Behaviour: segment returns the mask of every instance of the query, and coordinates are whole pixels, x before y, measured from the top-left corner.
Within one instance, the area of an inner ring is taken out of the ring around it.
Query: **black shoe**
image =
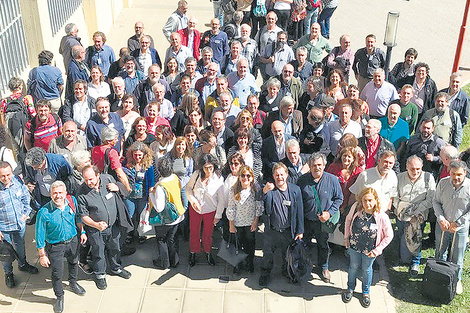
[[[80,296],[86,295],[85,294],[86,292],[84,288],[81,286],[75,281],[73,282],[69,282],[69,287],[72,292]]]
[[[259,286],[262,287],[266,287],[268,285],[269,281],[269,275],[261,275],[259,278]]]
[[[54,312],[57,313],[62,313],[64,309],[64,297],[62,296],[60,297],[58,297],[53,307]]]
[[[190,253],[189,263],[190,267],[193,267],[196,263],[196,254],[194,253]]]
[[[9,273],[11,274],[5,274],[5,283],[8,288],[14,288],[16,285],[15,279],[13,273]]]
[[[352,290],[348,290],[342,293],[342,301],[345,303],[349,303],[351,300],[353,296],[353,292]]]
[[[370,296],[369,294],[363,294],[363,295],[360,302],[361,304],[364,308],[368,308],[369,307],[371,303]]]
[[[105,290],[107,287],[106,279],[104,278],[95,278],[95,282],[96,286],[99,290]]]
[[[37,268],[33,266],[28,263],[26,263],[22,266],[18,266],[18,269],[23,272],[26,272],[30,274],[36,274],[38,273],[38,269]]]
[[[86,263],[78,262],[78,266],[85,274],[90,275],[94,272],[93,271],[88,263]]]
[[[206,256],[208,264],[212,266],[215,266],[215,261],[212,256],[211,253],[206,253]]]
[[[118,276],[125,279],[129,279],[131,277],[131,273],[128,271],[122,268],[115,271],[111,271],[112,274],[116,276]]]

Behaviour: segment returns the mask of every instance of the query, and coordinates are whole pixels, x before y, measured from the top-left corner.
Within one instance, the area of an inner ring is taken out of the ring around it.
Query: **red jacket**
[[[196,60],[200,60],[200,52],[199,50],[201,38],[201,34],[198,30],[194,30],[193,49],[193,55]],[[184,28],[177,31],[180,35],[182,39],[182,45],[188,47],[188,41],[189,33],[188,28]]]

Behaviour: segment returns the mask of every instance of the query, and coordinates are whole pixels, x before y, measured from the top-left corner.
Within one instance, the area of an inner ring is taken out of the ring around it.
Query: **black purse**
[[[228,242],[222,239],[219,249],[218,256],[225,261],[231,265],[235,267],[247,258],[248,255],[241,250],[239,242],[236,233],[231,233],[229,237]]]

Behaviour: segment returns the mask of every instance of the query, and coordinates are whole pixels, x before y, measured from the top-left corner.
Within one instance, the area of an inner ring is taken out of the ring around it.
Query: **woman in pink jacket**
[[[379,199],[376,191],[372,188],[364,188],[359,194],[357,202],[352,206],[345,223],[345,245],[348,250],[350,258],[350,263],[348,273],[348,286],[347,291],[343,292],[342,297],[343,302],[347,303],[351,301],[356,284],[356,279],[358,275],[360,266],[362,268],[362,289],[363,293],[361,301],[361,305],[366,308],[370,306],[371,301],[369,292],[373,276],[373,270],[372,266],[375,259],[392,240],[393,236],[393,231],[390,220],[385,212],[381,212]]]

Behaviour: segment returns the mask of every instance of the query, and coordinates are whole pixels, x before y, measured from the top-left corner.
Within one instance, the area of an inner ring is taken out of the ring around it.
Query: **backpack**
[[[23,103],[23,97],[16,99],[12,99],[10,97],[7,101],[7,104],[5,112],[5,124],[8,131],[11,135],[12,139],[19,148],[24,147],[24,131],[27,122],[29,118],[29,115]]]
[[[149,205],[150,209],[149,222],[150,225],[165,225],[170,224],[177,220],[180,215],[174,203],[170,202],[169,199],[167,190],[163,186],[159,185],[163,190],[165,195],[165,207],[160,213],[155,210],[151,200],[149,198]]]
[[[34,134],[36,130],[37,125],[36,122],[36,118],[34,117],[30,119],[30,124],[31,140],[31,144],[34,144]],[[59,126],[60,118],[56,113],[51,113],[54,119],[55,123],[55,124]]]
[[[109,157],[109,154],[112,148],[109,148],[105,151],[104,160],[103,174],[107,174],[111,176],[117,181],[119,181],[119,179],[115,170],[112,170]]]
[[[311,271],[309,271],[310,267],[306,256],[305,245],[302,240],[297,240],[289,245],[287,249],[286,255],[287,271],[288,276],[292,283],[297,283],[301,282],[303,277]]]

